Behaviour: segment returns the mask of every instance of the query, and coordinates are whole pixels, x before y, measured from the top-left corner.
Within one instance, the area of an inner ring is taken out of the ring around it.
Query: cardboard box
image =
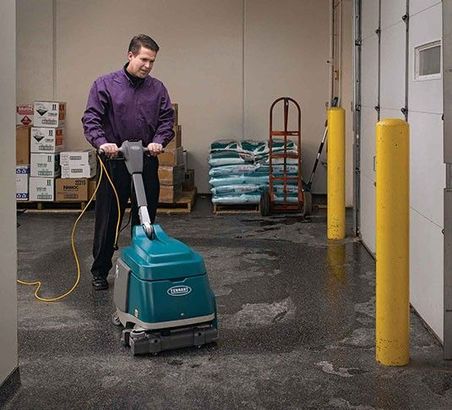
[[[26,104],[22,105],[18,105],[16,108],[16,125],[20,126],[21,125],[27,126],[31,126],[33,122],[33,115],[34,109],[33,104]]]
[[[30,165],[21,165],[16,167],[16,200],[21,201],[27,201],[29,198],[29,187]]]
[[[64,133],[63,128],[53,128],[35,127],[31,127],[31,145],[30,147],[31,153],[52,153],[61,152],[64,148]]]
[[[174,126],[173,130],[175,134],[174,138],[170,141],[170,143],[164,148],[167,149],[173,150],[181,146],[181,133],[182,133],[180,124],[176,126]]]
[[[178,125],[178,104],[172,104],[172,105],[174,112],[174,124],[175,126]]]
[[[185,178],[183,184],[183,191],[191,191],[195,188],[194,179],[194,169],[190,169],[185,172]]]
[[[31,201],[54,201],[54,190],[55,178],[49,178],[35,177],[31,176],[29,180],[29,196]]]
[[[96,162],[96,154],[95,150],[90,148],[91,149],[87,149],[78,151],[65,151],[61,152],[60,159],[60,164],[63,166],[71,166],[90,165]]]
[[[16,128],[16,165],[30,165],[30,127],[20,126]]]
[[[66,102],[44,101],[35,101],[34,104],[33,121],[33,125],[37,127],[52,127],[56,128],[64,126],[66,113]]]
[[[88,180],[88,201],[92,197],[95,191],[97,185],[97,181],[95,178],[93,179]],[[96,197],[92,198],[95,199],[95,198]]]
[[[177,201],[181,195],[182,191],[182,185],[180,184],[175,186],[167,185],[161,185],[160,188],[159,202],[162,203],[173,203]]]
[[[97,163],[95,162],[91,164],[74,165],[70,164],[71,165],[61,165],[61,178],[91,178],[95,176],[97,171]]]
[[[40,153],[31,153],[31,171],[30,173],[31,177],[39,177],[54,178],[60,176],[61,169],[59,163],[59,153],[48,153],[44,154]]]
[[[62,178],[91,178],[96,175],[97,169],[97,164],[96,153],[94,149],[90,148],[85,150],[75,151],[65,151],[60,154],[60,164],[62,168],[61,175]]]
[[[158,156],[160,166],[170,166],[183,165],[183,150],[182,146],[174,149],[166,149],[163,153]]]
[[[71,179],[63,178],[57,178],[55,184],[55,191],[56,201],[88,201],[88,179],[84,178]]]
[[[180,184],[184,182],[184,166],[182,165],[172,167],[164,166],[159,166],[158,172],[159,180],[161,185],[176,185]]]

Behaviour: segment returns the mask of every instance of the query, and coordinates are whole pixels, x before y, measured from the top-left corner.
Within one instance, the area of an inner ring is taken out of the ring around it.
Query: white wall
[[[353,9],[352,0],[335,0],[333,12],[334,16],[333,34],[334,43],[332,60],[334,73],[333,76],[333,97],[339,97],[340,105],[345,109],[345,136],[346,140],[345,145],[346,149],[345,156],[345,199],[347,207],[353,207],[353,172],[354,168],[353,161],[353,146],[354,142],[353,125],[353,112],[352,108],[353,96],[353,88],[352,77],[353,73],[352,60],[353,45],[352,47]]]
[[[15,178],[15,87],[16,65],[15,60],[16,34],[15,0],[3,0],[0,4],[0,49],[2,58],[0,60],[0,88],[2,92],[0,103],[1,146],[0,155],[0,184],[2,191],[0,198],[0,237],[4,239],[0,251],[0,321],[2,328],[0,335],[0,386],[13,371],[18,366],[17,345],[17,301],[16,286],[17,264],[15,191],[16,193]]]
[[[354,22],[353,19],[353,7],[352,0],[341,0],[342,8],[342,34],[341,38],[342,44],[342,59],[341,63],[342,67],[341,74],[341,95],[342,106],[345,110],[346,114],[346,197],[346,207],[353,207],[353,175],[354,171],[353,156],[353,146],[354,142],[353,125],[353,112],[351,108],[353,100],[353,70],[352,63],[353,43],[352,39],[353,35],[352,31]]]
[[[125,61],[126,52],[131,36],[143,32],[153,36],[161,47],[153,74],[167,85],[173,101],[178,103],[183,144],[189,153],[189,167],[195,168],[196,183],[200,192],[208,192],[207,160],[210,141],[219,138],[234,138],[251,137],[261,139],[268,139],[268,110],[274,98],[288,94],[298,100],[303,108],[304,161],[303,166],[304,175],[310,173],[321,138],[325,118],[324,105],[328,98],[328,0],[283,0],[277,3],[269,0],[154,0],[150,1],[132,0],[128,2],[104,0],[85,2],[73,0],[55,0],[56,9],[52,11],[53,0],[34,1],[18,0],[18,44],[22,50],[18,58],[18,103],[26,103],[33,99],[48,98],[55,91],[54,97],[68,102],[68,114],[66,132],[66,146],[70,149],[79,149],[85,144],[80,121],[90,85],[97,76],[120,68]],[[326,192],[325,172],[319,168],[314,187],[316,192]],[[42,82],[36,80],[30,68],[38,65]],[[48,41],[54,31],[54,42]]]
[[[183,145],[189,151],[189,166],[195,168],[198,188],[207,193],[207,161],[209,141],[223,132],[227,136],[241,136],[242,114],[241,110],[242,86],[241,61],[242,5],[241,0],[224,2],[217,0],[212,1],[192,0],[186,2],[157,0],[150,2],[136,1],[112,3],[107,0],[86,3],[81,8],[79,2],[57,1],[56,59],[57,63],[57,96],[68,102],[67,140],[69,147],[78,148],[84,143],[80,121],[86,102],[87,92],[92,82],[98,75],[121,68],[125,61],[126,51],[131,37],[140,32],[149,33],[159,44],[161,48],[153,75],[165,82],[173,101],[179,103],[179,122],[182,126]],[[116,30],[110,30],[113,23]],[[73,58],[82,55],[83,59]],[[103,38],[109,41],[98,41]]]
[[[361,51],[362,55],[361,90],[361,120],[360,153],[361,164],[360,173],[360,232],[362,240],[371,252],[375,252],[375,182],[376,180],[374,162],[375,152],[375,126],[377,122],[377,113],[374,108],[378,103],[378,38],[375,31],[378,27],[379,21],[378,1],[374,0],[362,0],[362,44]]]
[[[443,111],[443,78],[423,81],[414,81],[414,47],[442,39],[442,3],[438,1],[416,1],[410,6],[409,87],[410,156],[410,267],[410,298],[413,306],[438,336],[443,341],[443,300],[444,238],[442,231],[444,224],[443,193],[445,186],[445,166],[443,162],[443,122],[441,118]]]
[[[53,74],[54,67],[53,18],[53,0],[41,0],[37,1],[21,0],[17,0],[16,12],[17,16],[17,98],[19,104],[32,102],[35,99],[51,100],[53,96],[54,79]]]
[[[442,6],[440,0],[411,0],[410,5],[409,36],[408,50],[409,54],[408,101],[410,133],[410,302],[439,338],[443,340],[443,288],[444,238],[442,232],[444,226],[443,215],[443,191],[445,187],[445,167],[443,163],[443,127],[441,116],[443,111],[442,92],[443,85],[442,78],[424,81],[414,80],[414,47],[441,39],[442,33]],[[377,103],[377,65],[378,42],[375,30],[378,25],[378,1],[363,0],[362,92],[361,175],[361,231],[363,241],[371,251],[375,252],[375,198],[373,157],[375,153],[375,134],[376,114],[373,108]],[[400,110],[405,104],[405,53],[406,47],[405,24],[400,18],[405,14],[406,0],[381,0],[381,83],[380,92],[381,118],[404,118]]]
[[[300,1],[286,0],[276,2],[272,0],[247,0],[246,4],[245,17],[245,136],[267,140],[269,132],[269,106],[277,97],[290,96],[300,104],[302,112],[302,150],[304,179],[308,180],[323,133],[325,117],[325,103],[328,99],[328,67],[327,62],[329,50],[328,28],[329,24],[329,10],[327,1],[309,0]],[[317,170],[313,186],[314,192],[326,193],[326,169],[320,165]],[[275,124],[274,129],[278,129],[278,124],[282,127],[281,121],[283,117],[281,111],[275,110],[274,114]],[[289,116],[293,114],[295,119],[295,112],[290,112]]]

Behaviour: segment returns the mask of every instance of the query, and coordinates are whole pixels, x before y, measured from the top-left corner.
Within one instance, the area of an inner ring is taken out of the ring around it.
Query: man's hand
[[[112,158],[117,156],[119,152],[118,146],[114,143],[104,143],[99,147],[99,151],[104,152],[107,157]]]
[[[147,148],[151,156],[156,156],[163,152],[163,148],[162,144],[156,143],[151,143],[149,144],[148,144]]]

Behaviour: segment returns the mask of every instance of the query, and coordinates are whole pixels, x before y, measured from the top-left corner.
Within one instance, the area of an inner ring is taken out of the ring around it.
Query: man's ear
[[[133,53],[130,51],[129,51],[127,56],[129,61],[131,61],[132,57],[133,57]]]

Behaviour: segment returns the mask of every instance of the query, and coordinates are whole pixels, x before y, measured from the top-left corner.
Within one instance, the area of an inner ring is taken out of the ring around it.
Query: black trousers
[[[93,255],[94,261],[92,265],[91,272],[95,278],[106,278],[112,266],[112,259],[114,251],[114,245],[118,212],[116,198],[105,172],[96,194],[95,211],[95,226],[93,248]],[[131,200],[131,223],[132,227],[139,224],[138,208],[135,193],[132,187],[132,179],[127,169],[123,159],[111,159],[101,158],[104,164],[119,196],[121,222],[129,199]],[[158,204],[160,187],[158,176],[158,158],[146,155],[145,154],[143,168],[143,179],[149,214],[152,223],[155,223],[156,212]]]

